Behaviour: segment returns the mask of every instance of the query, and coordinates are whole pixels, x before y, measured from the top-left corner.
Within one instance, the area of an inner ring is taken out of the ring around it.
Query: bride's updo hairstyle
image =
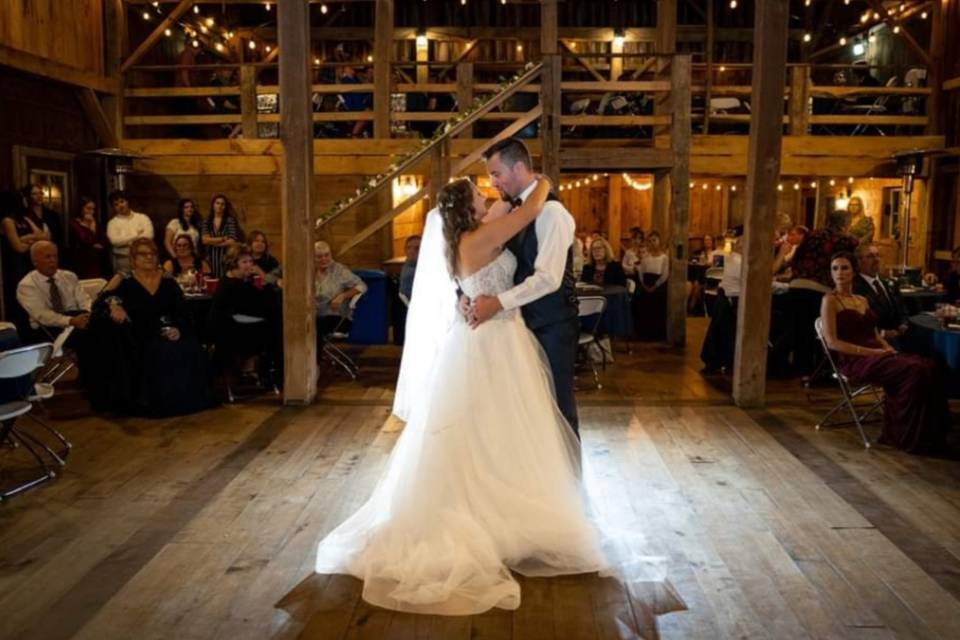
[[[457,276],[458,248],[462,235],[477,228],[479,224],[473,204],[474,194],[472,183],[467,178],[462,178],[444,186],[438,193],[438,209],[442,219],[448,266],[451,276]]]

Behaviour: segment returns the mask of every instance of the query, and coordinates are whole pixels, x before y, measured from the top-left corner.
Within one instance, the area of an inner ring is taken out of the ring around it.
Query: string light
[[[149,12],[144,11],[142,15],[143,20],[148,21],[149,21],[151,17],[149,13]]]
[[[266,11],[270,11],[271,9],[271,4],[270,2],[266,2],[264,5],[264,7]]]
[[[780,191],[783,191],[783,186],[782,184],[778,184],[777,188],[779,192]]]
[[[738,4],[737,0],[730,0],[729,5],[730,9],[736,9],[738,5]]]
[[[200,9],[198,5],[194,5],[193,8],[193,12],[194,14],[198,14],[200,13]]]
[[[372,63],[374,61],[374,57],[372,55],[368,55],[366,59],[368,63]]]
[[[694,188],[695,184],[692,180],[689,184],[689,188],[692,189]]]
[[[721,184],[717,184],[715,188],[716,191],[720,191],[722,190],[722,186]]]
[[[835,179],[830,179],[829,181],[829,185],[832,187],[836,185],[836,183]]]
[[[921,19],[926,20],[928,16],[928,12],[927,11],[923,11],[921,14]]]
[[[730,187],[730,191],[735,192],[737,191],[737,186],[735,185],[731,185]]]
[[[704,190],[708,189],[708,185],[709,184],[705,183],[702,185],[702,189]]]
[[[799,182],[798,182],[794,184],[794,190],[800,190],[801,187]]]
[[[876,42],[876,36],[875,34],[871,34],[868,38],[868,42],[872,44]]]
[[[815,189],[817,188],[817,184],[816,181],[811,181],[810,186],[810,188]]]
[[[851,176],[852,177],[848,177],[848,184],[853,184],[854,180],[855,179]]]
[[[622,175],[624,182],[630,187],[635,190],[640,191],[644,191],[648,190],[652,188],[652,184],[648,182],[646,183],[642,183],[636,180],[626,172],[623,172]]]
[[[202,25],[200,25],[200,29],[201,33],[206,34],[208,33],[208,30],[206,26]]]
[[[164,31],[164,35],[169,38],[172,34],[172,32],[170,28],[166,28]]]
[[[806,6],[804,7],[809,7],[811,4],[811,0],[805,0],[804,5]]]
[[[896,34],[900,33],[900,27],[899,25],[895,25],[893,28],[893,33]]]
[[[266,45],[265,48],[265,52],[270,53],[272,49],[273,48],[269,45]]]
[[[248,48],[252,50],[255,50],[257,47],[256,42],[252,40],[250,40],[248,44]]]
[[[321,4],[320,10],[322,14],[327,14],[328,10],[328,8],[326,4]]]
[[[222,52],[224,49],[224,47],[222,43],[218,42],[215,43],[215,48],[218,52]]]
[[[847,40],[845,37],[841,37],[839,41],[839,45],[841,46],[845,46],[847,44]]]
[[[194,48],[198,48],[200,43],[199,42],[198,40],[194,39],[191,44]]]
[[[320,59],[318,58],[314,58],[314,65],[320,65],[321,63]]]
[[[804,33],[803,36],[803,42],[809,43],[811,41],[812,37],[810,33]]]
[[[207,27],[212,27],[215,25],[215,21],[212,17],[208,17],[205,21]]]
[[[719,72],[725,72],[726,70],[726,69],[725,65],[721,65],[719,68]]]

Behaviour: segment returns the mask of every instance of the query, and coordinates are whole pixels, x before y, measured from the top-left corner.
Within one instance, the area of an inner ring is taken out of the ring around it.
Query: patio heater
[[[140,154],[117,148],[102,148],[87,153],[99,157],[105,161],[106,168],[107,192],[126,189],[126,174],[133,172],[133,158],[145,157]]]
[[[906,275],[909,268],[909,255],[911,232],[912,195],[914,188],[915,178],[920,170],[925,156],[933,150],[910,150],[895,154],[894,158],[897,163],[897,170],[902,179],[901,220],[901,239],[902,243],[901,274]]]

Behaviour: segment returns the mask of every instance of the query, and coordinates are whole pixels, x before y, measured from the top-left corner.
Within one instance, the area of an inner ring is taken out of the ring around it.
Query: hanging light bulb
[[[326,4],[321,4],[320,10],[322,14],[327,14],[328,10],[328,8]]]
[[[271,3],[269,2],[265,2],[264,5],[264,7],[266,11],[270,11],[271,9]]]
[[[523,45],[520,43],[519,42],[516,46],[517,53],[518,52],[522,52],[523,50]]]
[[[142,15],[143,20],[148,21],[149,21],[151,16],[150,16],[149,12],[144,11]]]
[[[899,25],[895,25],[893,28],[893,33],[896,34],[900,33],[900,27]]]
[[[865,47],[862,42],[858,42],[853,45],[853,52],[854,56],[859,56],[863,55],[865,51]]]
[[[622,30],[616,30],[614,37],[613,42],[615,46],[622,48],[625,40],[624,34]]]
[[[845,37],[841,37],[839,41],[839,45],[841,46],[845,46],[847,44],[847,40]]]
[[[194,5],[193,8],[193,13],[195,14],[199,14],[200,12],[200,10],[199,5]]]
[[[426,34],[423,32],[419,32],[416,37],[416,43],[417,47],[422,48],[428,46],[428,40]]]
[[[256,42],[252,40],[250,40],[248,44],[248,48],[252,50],[255,50],[257,47]]]
[[[738,4],[737,0],[730,0],[729,5],[730,9],[736,9],[738,5]]]
[[[318,58],[314,58],[314,65],[320,65],[321,63],[320,59]]]
[[[811,4],[811,0],[805,0],[804,3],[805,7],[809,7]]]
[[[852,177],[848,177],[848,184],[853,184],[854,180],[855,179],[851,176]]]
[[[191,44],[194,48],[198,48],[200,44],[198,40],[194,39],[193,39]]]
[[[870,14],[866,13],[861,16],[860,21],[861,23],[865,23],[869,20]]]
[[[794,190],[800,190],[800,183],[798,182],[794,184]]]
[[[726,69],[725,65],[721,65],[719,68],[719,72],[725,72],[726,70]]]
[[[808,43],[811,41],[812,37],[813,36],[809,33],[804,33],[803,36],[803,42]]]
[[[208,17],[205,21],[207,27],[212,27],[215,25],[215,21],[212,17]]]
[[[779,183],[777,187],[778,191],[783,191],[783,187],[782,183],[780,185]]]
[[[215,44],[215,48],[218,52],[222,52],[224,50],[224,46],[221,42],[216,42]]]
[[[265,48],[265,52],[270,53],[272,49],[273,48],[269,45],[266,45]]]
[[[691,181],[689,184],[689,188],[692,189],[694,188],[695,184],[695,183]]]
[[[368,63],[372,63],[374,60],[374,59],[373,55],[368,55],[366,59]]]
[[[704,190],[707,190],[709,185],[706,183],[705,182],[702,186],[703,191]]]
[[[735,192],[737,191],[737,187],[736,185],[731,185],[730,190],[730,191]]]
[[[208,30],[206,26],[201,24],[200,27],[200,32],[204,34],[208,34]]]
[[[829,181],[829,185],[832,187],[836,185],[836,183],[835,179],[830,179]]]
[[[716,191],[718,191],[722,190],[722,186],[721,184],[717,184],[715,188]]]
[[[228,31],[225,35],[227,40],[232,40],[235,35],[236,34],[232,31]]]
[[[164,31],[164,35],[169,38],[172,34],[172,30],[170,28],[166,28]]]
[[[927,11],[923,11],[921,14],[921,19],[926,20],[928,17],[928,13]]]
[[[810,188],[815,189],[817,188],[817,184],[816,181],[811,181],[810,186]]]

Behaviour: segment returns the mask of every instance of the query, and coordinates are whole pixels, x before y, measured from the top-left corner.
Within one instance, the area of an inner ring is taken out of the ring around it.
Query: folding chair
[[[832,376],[838,383],[842,396],[841,400],[815,425],[816,430],[829,426],[839,426],[851,424],[856,424],[864,444],[865,448],[869,449],[871,445],[863,429],[863,424],[883,403],[883,398],[875,386],[868,383],[854,387],[846,376],[841,373],[836,363],[823,335],[821,318],[816,318],[815,323],[815,329],[817,337],[824,351],[825,361],[832,370]],[[853,420],[831,423],[827,421],[837,412],[845,409],[849,410]],[[867,406],[857,405],[853,402],[859,397],[871,393],[876,401]]]
[[[598,334],[601,321],[607,305],[607,299],[602,296],[583,296],[578,298],[578,318],[593,318],[587,331],[581,328],[578,343],[578,354],[582,361],[589,363],[593,376],[596,389],[603,389],[600,381],[596,363],[590,354],[591,346],[595,345],[601,354],[601,364],[605,371],[607,352],[600,342]]]
[[[336,343],[346,341],[349,337],[349,333],[341,329],[347,317],[343,317],[333,332],[322,337],[321,355],[326,357],[335,365],[341,367],[354,381],[359,373],[359,368],[356,362]],[[359,292],[352,297],[349,304],[352,316],[363,293]]]
[[[880,95],[872,104],[866,105],[852,105],[847,108],[849,112],[860,114],[864,116],[881,115],[887,113],[887,104],[890,98],[890,95]],[[887,134],[878,126],[871,123],[868,120],[855,127],[851,135],[858,135],[862,133],[866,133],[869,127],[873,127],[876,132],[883,137]],[[897,86],[898,82],[897,76],[891,76],[885,86],[889,88]]]
[[[231,375],[233,362],[235,354],[219,354],[223,377],[228,403],[232,404],[239,400],[245,400],[254,396],[246,395],[240,396],[235,393]],[[251,316],[244,314],[234,314],[230,317],[232,322],[243,325],[265,325],[266,319],[261,317]],[[272,376],[268,381],[260,377],[257,387],[257,393],[270,391],[278,397],[280,393],[275,381]],[[265,353],[259,353],[256,357],[262,359]],[[269,387],[265,386],[264,382],[269,382]],[[224,358],[228,362],[223,362]]]
[[[61,433],[32,414],[33,405],[31,399],[35,395],[30,395],[27,399],[8,402],[0,404],[0,442],[24,449],[39,463],[42,473],[12,488],[0,491],[0,502],[57,476],[56,467],[64,467],[72,446]],[[42,367],[52,354],[53,348],[52,343],[42,343],[10,350],[0,353],[0,379],[14,379],[33,374],[38,368]],[[58,453],[37,436],[18,427],[17,419],[22,416],[30,417],[58,440],[63,448]]]

